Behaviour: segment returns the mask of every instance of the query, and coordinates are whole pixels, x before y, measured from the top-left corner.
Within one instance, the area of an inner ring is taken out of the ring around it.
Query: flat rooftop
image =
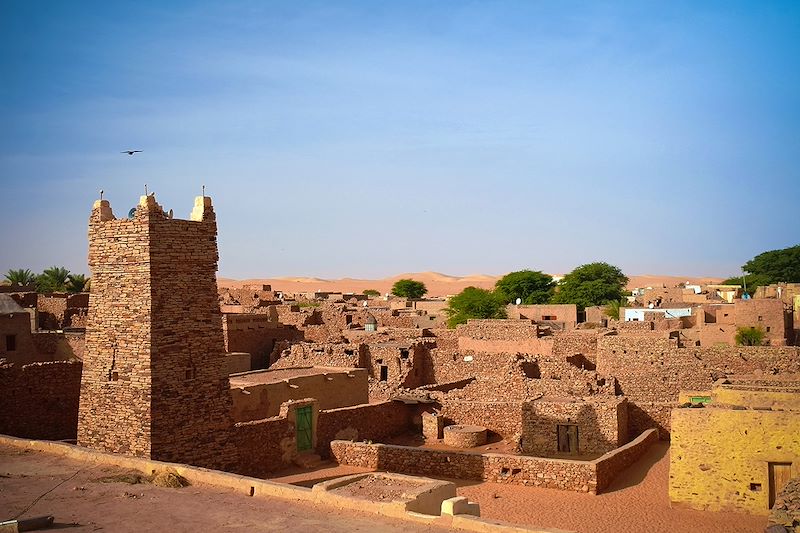
[[[276,383],[293,378],[316,375],[350,373],[356,371],[365,371],[364,369],[354,368],[313,366],[315,367],[300,367],[280,369],[275,369],[259,370],[235,374],[230,375],[230,386],[233,388],[250,386],[254,385]]]

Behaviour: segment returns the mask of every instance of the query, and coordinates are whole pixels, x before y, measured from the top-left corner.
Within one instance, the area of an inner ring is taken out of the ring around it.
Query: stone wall
[[[629,424],[632,433],[649,427],[658,428],[665,437],[669,429],[669,409],[677,403],[680,390],[710,390],[714,381],[727,375],[762,373],[768,374],[795,373],[800,372],[800,347],[774,347],[716,346],[679,348],[676,339],[629,335],[605,335],[598,340],[597,371],[605,375],[613,375],[617,380],[619,393],[624,394],[629,402]]]
[[[25,365],[0,365],[0,385],[2,389],[0,396],[0,433],[34,439],[47,439],[52,440],[75,439],[77,431],[78,405],[82,366],[80,362],[50,362]]]
[[[492,402],[447,400],[442,401],[441,407],[439,411],[444,418],[446,426],[454,424],[480,426],[486,427],[492,433],[510,441],[519,441],[523,428],[523,419],[522,402]]]
[[[280,356],[269,368],[285,368],[315,366],[328,367],[359,368],[365,368],[367,364],[366,346],[361,343],[357,344],[343,343],[315,343],[302,342],[290,345],[279,344],[277,348],[281,348]]]
[[[294,425],[289,422],[286,417],[278,417],[235,424],[232,433],[233,440],[238,451],[238,464],[231,471],[244,475],[259,477],[265,477],[270,473],[284,468],[291,463],[296,445]]]
[[[578,354],[585,356],[588,360],[594,363],[596,358],[598,333],[598,330],[574,330],[569,332],[557,333],[553,336],[552,343],[552,352],[553,356],[568,356]]]
[[[70,294],[64,293],[52,293],[50,294],[38,294],[36,306],[39,314],[39,328],[45,330],[58,330],[69,327],[84,327],[89,299],[89,293]]]
[[[775,524],[785,526],[787,533],[795,533],[800,530],[800,476],[789,481],[780,492],[777,496],[776,502],[770,512],[769,519],[769,525]]]
[[[607,488],[618,474],[631,465],[635,463],[646,453],[649,448],[659,440],[658,432],[652,429],[647,429],[629,443],[605,454],[594,461],[596,466],[597,484],[596,488],[598,493]]]
[[[152,196],[142,197],[131,219],[115,219],[108,201],[96,201],[89,223],[89,266],[93,270],[79,415],[78,441],[81,445],[101,450],[222,469],[236,466],[236,450],[230,439],[232,402],[229,388],[216,283],[217,260],[216,221],[210,198],[197,197],[191,220],[170,219]]]
[[[278,416],[282,404],[288,401],[309,398],[316,398],[320,409],[331,409],[369,403],[367,373],[365,369],[353,369],[346,371],[337,371],[333,369],[310,369],[317,372],[309,375],[300,368],[301,375],[293,376],[289,373],[283,380],[277,379],[264,383],[258,383],[259,375],[266,376],[273,373],[290,372],[292,370],[270,370],[231,376],[231,392],[233,400],[233,417],[236,422],[255,420]]]
[[[682,408],[672,410],[669,495],[673,503],[698,509],[717,511],[729,509],[767,516],[770,508],[770,463],[791,464],[792,476],[800,476],[800,412],[772,410],[715,407],[713,403],[704,408]]]
[[[486,353],[513,353],[546,354],[552,353],[552,337],[539,337],[539,327],[531,320],[469,320],[466,324],[459,325],[456,329],[458,337],[458,349],[464,352],[468,351]]]
[[[579,461],[500,454],[481,454],[477,452],[444,450],[345,441],[337,440],[331,443],[331,455],[339,464],[399,473],[531,486],[581,492],[595,493],[608,486],[616,475],[636,460],[657,438],[654,432],[648,432],[624,447],[609,453],[593,461]]]
[[[406,433],[412,429],[414,407],[399,402],[387,401],[380,403],[320,411],[318,422],[317,453],[325,457],[330,456],[330,442],[338,439],[357,440],[370,440],[377,441]]]
[[[294,341],[302,339],[302,332],[293,327],[284,325],[272,320],[267,314],[222,314],[222,322],[225,352],[245,352],[251,354],[250,369],[259,369],[266,368],[269,364],[269,357],[278,341]]]
[[[628,427],[627,414],[627,403],[624,398],[608,397],[585,400],[578,398],[544,400],[545,398],[525,403],[522,410],[522,431],[521,448],[522,452],[547,457],[562,455],[558,449],[558,426],[567,424],[576,426],[578,448],[574,453],[578,455],[606,453],[626,443]]]

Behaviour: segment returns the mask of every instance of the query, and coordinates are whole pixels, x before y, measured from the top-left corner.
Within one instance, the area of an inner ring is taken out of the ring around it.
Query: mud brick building
[[[672,447],[670,455],[670,473],[669,496],[674,505],[713,510],[735,510],[766,515],[775,504],[779,494],[792,477],[800,477],[800,382],[796,378],[776,376],[749,376],[736,379],[720,380],[711,391],[706,403],[672,410]]]
[[[131,219],[116,219],[107,200],[96,201],[89,220],[89,265],[93,273],[79,407],[78,444],[96,449],[163,460],[224,469],[237,465],[237,452],[228,438],[232,425],[232,402],[227,374],[216,282],[217,256],[215,215],[209,197],[197,197],[190,220],[172,220],[150,195],[142,197]]]

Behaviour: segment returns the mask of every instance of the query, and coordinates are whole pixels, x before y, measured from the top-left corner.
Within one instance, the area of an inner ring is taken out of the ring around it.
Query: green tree
[[[760,328],[750,327],[741,327],[737,329],[735,339],[736,345],[751,346],[757,346],[762,345],[765,334],[764,330]]]
[[[552,298],[556,284],[551,276],[540,271],[522,270],[507,274],[496,282],[495,287],[498,296],[506,303],[514,303],[518,297],[524,304],[543,304],[548,302]]]
[[[411,299],[418,299],[427,293],[427,289],[424,284],[424,283],[410,279],[401,279],[395,282],[391,290],[392,294],[399,297],[403,297]]]
[[[759,276],[758,280],[765,284],[780,282],[800,282],[800,245],[796,245],[788,248],[764,252],[758,255],[743,265],[743,270],[755,276]],[[748,290],[750,286],[748,282]]]
[[[595,262],[577,267],[559,282],[552,303],[561,304],[576,304],[580,310],[597,305],[603,305],[609,302],[621,300],[625,294],[625,289],[628,279],[619,268],[604,262]]]
[[[88,288],[90,281],[84,274],[69,274],[67,282],[67,291],[71,293],[77,293],[86,292]]]
[[[67,268],[54,266],[44,270],[36,279],[37,291],[41,293],[58,292],[66,292],[68,279],[70,273]]]
[[[604,310],[604,313],[609,317],[616,320],[620,320],[620,315],[621,309],[628,305],[627,300],[623,299],[617,300],[610,301]]]
[[[746,275],[731,278],[724,280],[721,284],[732,285],[737,285],[744,286],[746,285],[748,293],[753,294],[758,287],[768,285],[773,282],[770,277],[762,274],[744,274]]]
[[[506,318],[506,311],[502,297],[495,292],[470,286],[466,288],[460,293],[450,298],[445,312],[448,316],[448,327],[453,328],[457,325],[465,322],[469,319],[483,319]]]
[[[11,283],[12,285],[23,286],[29,285],[35,283],[36,279],[36,275],[29,269],[10,269],[5,275],[5,279]]]
[[[380,296],[380,292],[374,289],[367,289],[363,291],[363,294],[369,297],[372,296]]]

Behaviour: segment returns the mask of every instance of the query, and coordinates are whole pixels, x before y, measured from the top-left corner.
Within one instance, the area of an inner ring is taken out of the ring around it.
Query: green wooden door
[[[296,431],[297,449],[300,452],[312,449],[312,415],[311,406],[304,407],[296,408]]]

